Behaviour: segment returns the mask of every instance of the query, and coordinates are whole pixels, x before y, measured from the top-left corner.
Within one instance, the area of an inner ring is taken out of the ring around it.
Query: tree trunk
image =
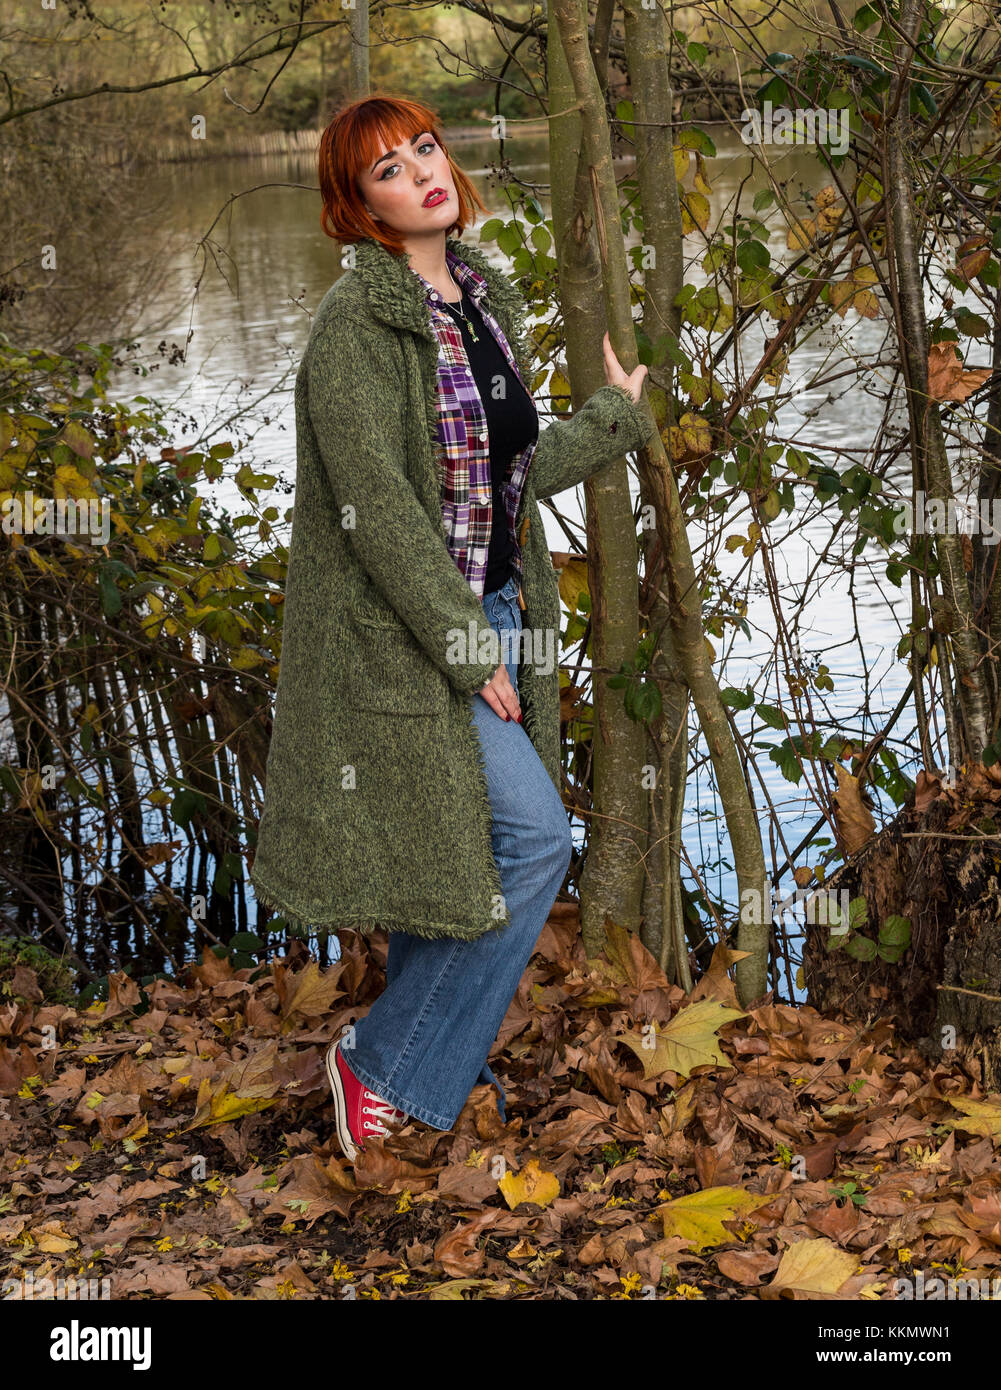
[[[592,813],[587,859],[580,883],[582,934],[586,952],[593,956],[605,943],[606,918],[631,931],[639,930],[643,895],[646,795],[637,771],[643,761],[646,737],[643,726],[627,716],[621,690],[608,690],[606,682],[626,659],[634,659],[639,641],[638,608],[638,551],[626,470],[619,462],[585,481],[593,679]],[[589,206],[588,168],[583,156],[579,113],[572,111],[574,93],[562,47],[558,41],[548,44],[548,91],[551,110],[567,113],[549,122],[554,237],[574,407],[586,400],[604,381],[600,352],[596,351],[605,318],[601,274]]]
[[[684,283],[683,230],[673,155],[673,93],[670,82],[666,21],[661,11],[643,10],[636,0],[624,0],[625,49],[633,99],[637,182],[644,215],[644,295],[642,326],[654,348],[649,399],[663,431],[675,423],[674,362],[669,350],[678,344],[681,311],[674,302]],[[648,844],[653,850],[662,838],[661,852],[649,855],[662,869],[656,876],[658,893],[650,893],[644,907],[643,943],[656,955],[666,973],[688,991],[692,983],[687,950],[681,875],[681,835],[687,771],[689,690],[680,671],[670,619],[670,604],[662,585],[664,556],[654,528],[645,523],[656,511],[647,489],[641,487],[645,568],[650,593],[648,623],[659,639],[650,667],[662,693],[662,713],[650,731],[655,766],[660,770],[656,789],[649,798]]]
[[[886,125],[887,195],[891,214],[893,255],[898,305],[898,330],[910,425],[915,489],[925,488],[928,497],[942,500],[947,514],[952,516],[953,486],[939,407],[929,394],[929,349],[921,267],[921,240],[916,217],[913,175],[909,160],[911,127],[908,72],[912,55],[910,42],[916,40],[925,9],[924,0],[902,0],[900,27],[902,35],[897,44],[897,71],[892,89],[890,114]],[[935,619],[936,632],[948,635],[956,676],[956,692],[962,717],[961,732],[964,747],[950,749],[951,761],[957,765],[970,756],[977,761],[989,741],[990,713],[971,596],[964,565],[961,537],[946,529],[935,537],[944,600]],[[939,641],[941,656],[946,643]]]
[[[654,504],[658,534],[666,556],[671,622],[679,662],[692,694],[721,795],[737,874],[741,914],[737,946],[747,953],[736,966],[738,995],[745,1004],[762,995],[767,987],[770,897],[759,827],[707,651],[702,624],[700,595],[674,475],[661,442],[656,435],[639,453],[641,476]],[[582,146],[588,163],[612,344],[627,373],[638,361],[630,305],[628,274],[605,109],[588,50],[586,7],[576,0],[555,0],[552,7],[582,113]]]

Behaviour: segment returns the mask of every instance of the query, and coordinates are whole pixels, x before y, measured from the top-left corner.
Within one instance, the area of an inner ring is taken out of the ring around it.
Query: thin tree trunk
[[[625,660],[634,658],[639,642],[638,605],[638,550],[626,468],[615,463],[585,481],[589,591],[591,599],[591,646],[593,673],[592,814],[587,858],[580,882],[583,942],[590,956],[605,944],[606,919],[635,932],[639,929],[642,909],[647,794],[636,771],[643,762],[646,739],[644,727],[627,715],[621,690],[608,691],[607,682]],[[571,112],[550,122],[550,166],[552,173],[552,212],[573,404],[577,407],[605,382],[599,353],[595,350],[605,318],[600,265],[589,208],[589,169],[583,156],[579,113]],[[574,91],[559,41],[548,44],[548,90],[551,109],[564,112],[574,104]]]
[[[747,952],[736,966],[738,996],[746,1004],[766,992],[770,898],[759,826],[704,641],[700,595],[674,475],[659,437],[655,436],[639,453],[641,475],[655,506],[657,528],[666,557],[671,621],[678,658],[693,697],[723,803],[737,875],[740,904],[739,950]],[[555,0],[552,7],[582,113],[582,143],[589,170],[612,344],[626,372],[633,370],[637,360],[625,249],[620,229],[620,212],[605,109],[588,50],[586,6],[578,0]]]
[[[911,46],[902,36],[897,43],[897,69],[892,90],[890,115],[886,125],[888,181],[886,190],[893,229],[893,251],[899,300],[899,333],[912,441],[912,465],[918,477],[925,477],[928,497],[942,500],[946,516],[952,515],[952,480],[939,407],[929,396],[928,337],[920,262],[921,244],[914,197],[913,176],[908,157],[911,131],[908,90]],[[956,692],[962,717],[964,748],[951,748],[951,760],[958,764],[968,756],[978,760],[989,740],[990,712],[969,585],[964,567],[961,537],[946,530],[935,536],[944,602],[936,628],[948,632],[957,675]],[[916,39],[926,7],[923,0],[902,0],[900,29],[913,43]]]
[[[648,397],[656,417],[667,429],[675,421],[674,362],[668,349],[678,346],[681,313],[675,302],[684,282],[683,231],[673,155],[673,92],[670,83],[667,22],[661,10],[645,10],[636,0],[626,0],[623,6],[625,21],[625,49],[635,116],[636,175],[643,213],[644,307],[642,325],[655,350]],[[651,913],[644,911],[644,941],[686,991],[692,986],[685,939],[681,878],[681,832],[687,771],[687,716],[689,692],[679,669],[668,600],[661,586],[663,555],[655,531],[644,523],[656,510],[647,490],[641,487],[645,570],[652,593],[648,611],[650,628],[661,635],[650,666],[662,694],[662,712],[653,732],[660,775],[656,795],[650,798],[649,844],[656,845],[658,830],[666,837],[660,861],[664,875],[657,898],[650,901]]]

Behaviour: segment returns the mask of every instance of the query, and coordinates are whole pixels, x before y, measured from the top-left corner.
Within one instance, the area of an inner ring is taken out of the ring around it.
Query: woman
[[[389,932],[386,989],[368,1013],[326,1052],[338,1140],[349,1162],[370,1135],[384,1135],[410,1118],[449,1131],[477,1080],[498,1086],[487,1056],[565,875],[573,846],[559,790],[558,586],[536,500],[570,487],[644,442],[657,426],[639,402],[645,367],[626,375],[604,335],[605,385],[569,420],[538,429],[520,294],[480,251],[456,239],[482,202],[442,145],[433,113],[420,103],[379,93],[343,107],[320,139],[323,230],[348,246],[347,268],[318,306],[296,382],[297,479],[285,597],[282,653],[263,811],[251,876],[259,900],[296,922]]]

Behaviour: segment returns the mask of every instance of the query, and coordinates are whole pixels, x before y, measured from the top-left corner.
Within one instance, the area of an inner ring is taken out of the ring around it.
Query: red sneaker
[[[363,1139],[369,1135],[387,1136],[391,1131],[386,1126],[386,1121],[398,1129],[410,1119],[407,1113],[390,1105],[369,1089],[353,1074],[343,1057],[337,1040],[328,1047],[325,1059],[328,1078],[334,1100],[337,1138],[346,1158],[353,1163],[357,1156],[358,1148],[364,1148]]]

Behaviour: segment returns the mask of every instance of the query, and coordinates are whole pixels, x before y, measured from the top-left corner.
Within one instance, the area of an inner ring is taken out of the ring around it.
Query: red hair
[[[446,233],[458,235],[475,219],[474,206],[484,213],[488,212],[467,175],[456,165],[443,143],[435,114],[422,103],[380,91],[340,107],[323,132],[319,143],[318,168],[323,206],[320,217],[322,230],[330,237],[348,244],[367,237],[379,242],[396,255],[403,255],[406,247],[398,231],[374,220],[365,208],[364,197],[358,186],[358,174],[372,165],[386,149],[429,131],[446,155],[457,193],[457,217]]]

